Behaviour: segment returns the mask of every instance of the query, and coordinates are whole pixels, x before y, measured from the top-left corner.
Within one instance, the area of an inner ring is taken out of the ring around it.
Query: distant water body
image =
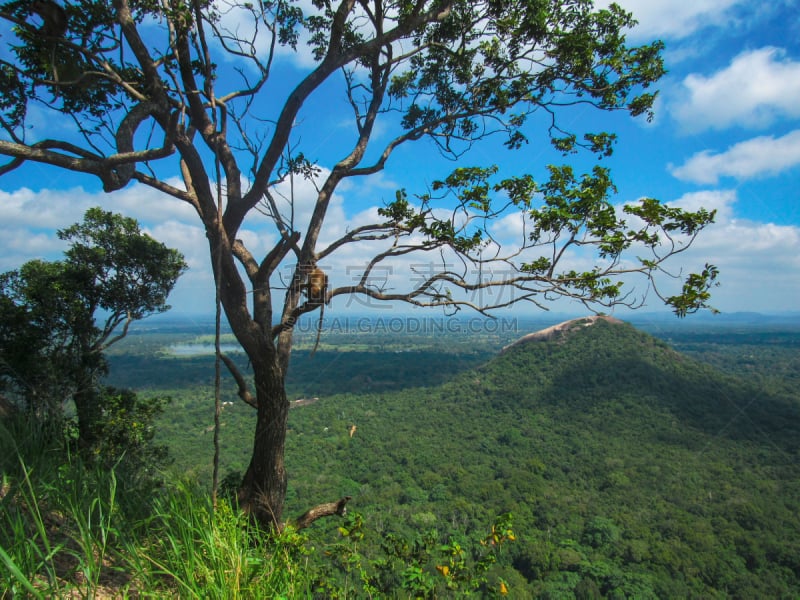
[[[215,348],[214,344],[200,343],[188,343],[184,344],[175,344],[168,347],[168,352],[173,355],[182,357],[193,356],[210,355],[215,353]],[[231,353],[242,352],[241,346],[234,344],[221,344],[221,351],[225,353]]]

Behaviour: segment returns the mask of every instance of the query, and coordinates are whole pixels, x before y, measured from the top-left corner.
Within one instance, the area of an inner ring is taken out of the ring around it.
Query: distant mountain
[[[684,424],[713,435],[751,439],[773,445],[780,442],[785,449],[796,453],[800,447],[800,438],[785,433],[800,429],[800,408],[795,399],[776,397],[759,388],[757,384],[724,374],[705,364],[689,359],[672,349],[664,342],[614,317],[596,316],[571,320],[525,336],[504,348],[500,355],[481,369],[493,374],[506,389],[536,383],[541,401],[567,403],[574,407],[590,405],[630,394],[655,407],[667,409]]]
[[[520,338],[483,366],[462,373],[439,387],[330,399],[292,413],[292,432],[289,438],[290,498],[309,498],[323,486],[332,494],[353,494],[352,508],[365,514],[368,522],[419,529],[434,524],[441,532],[461,527],[466,535],[503,511],[515,514],[518,539],[497,572],[520,597],[575,598],[800,597],[800,399],[718,371],[672,350],[667,344],[615,318],[576,319]],[[359,427],[352,440],[344,433],[351,423]],[[381,544],[381,536],[364,544]]]

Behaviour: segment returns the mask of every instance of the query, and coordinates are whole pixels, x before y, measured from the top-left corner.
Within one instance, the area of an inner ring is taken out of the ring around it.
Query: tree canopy
[[[495,136],[510,150],[520,151],[540,135],[565,155],[584,150],[602,157],[611,155],[617,136],[605,130],[571,130],[565,111],[577,105],[650,118],[655,97],[652,87],[664,72],[660,42],[630,47],[624,34],[636,21],[616,4],[598,11],[589,0],[504,2],[460,0],[389,1],[378,0],[229,2],[121,0],[29,3],[21,0],[6,3],[2,15],[15,31],[0,67],[1,153],[9,157],[0,175],[35,161],[92,176],[110,193],[136,182],[193,206],[206,231],[220,301],[231,326],[252,364],[255,394],[231,361],[227,361],[244,400],[257,409],[253,457],[240,491],[241,505],[262,523],[280,523],[287,482],[283,456],[288,406],[284,387],[297,319],[335,297],[350,295],[422,305],[485,310],[508,304],[572,297],[591,306],[640,305],[643,297],[627,282],[635,276],[681,315],[706,307],[718,271],[711,265],[685,279],[679,294],[661,293],[656,276],[666,274],[665,261],[686,249],[714,215],[706,211],[685,212],[647,198],[620,213],[610,201],[614,189],[608,170],[599,166],[581,177],[569,167],[551,166],[546,182],[524,173],[502,174],[495,165],[471,165],[471,148]],[[370,219],[338,232],[330,218],[332,195],[346,183],[393,168],[399,148],[433,145],[443,158],[458,162],[424,191],[401,190]],[[332,284],[323,295],[309,294],[311,274],[322,260],[350,252],[366,258],[350,285]],[[407,279],[407,289],[389,290],[374,274],[393,261],[413,256],[434,266],[422,276]],[[334,95],[348,106],[347,130],[320,149],[319,117]],[[32,107],[63,116],[70,127],[57,139],[31,134],[25,124]],[[259,257],[241,232],[247,219],[273,225],[272,246]],[[307,218],[301,218],[291,184],[300,178],[314,186],[317,197]],[[500,239],[493,225],[508,217],[521,224],[517,242]],[[512,302],[474,301],[476,290],[514,289]]]
[[[31,260],[15,270],[0,274],[0,326],[5,334],[0,342],[0,358],[4,367],[0,383],[25,399],[29,409],[35,412],[53,412],[59,416],[63,400],[75,400],[81,440],[87,447],[95,443],[95,426],[102,418],[98,378],[107,368],[104,350],[125,336],[131,322],[169,309],[166,300],[176,281],[186,268],[182,255],[143,233],[134,219],[94,208],[87,211],[83,221],[58,232],[59,237],[70,242],[63,261]]]

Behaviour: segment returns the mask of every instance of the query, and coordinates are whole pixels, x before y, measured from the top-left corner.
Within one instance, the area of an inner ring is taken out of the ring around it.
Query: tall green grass
[[[307,576],[304,568],[305,538],[288,529],[276,537],[258,530],[240,513],[223,502],[214,510],[207,495],[194,484],[181,482],[169,492],[154,500],[152,516],[146,524],[146,534],[133,540],[134,544],[126,546],[125,555],[142,586],[151,590],[167,587],[187,598],[296,598],[311,597]]]
[[[257,530],[243,516],[223,502],[214,510],[207,493],[194,483],[182,482],[165,486],[153,494],[151,487],[137,491],[119,485],[116,470],[89,465],[64,450],[59,439],[38,425],[17,422],[0,427],[0,490],[0,598],[33,597],[44,598],[112,596],[117,597],[135,596],[198,598],[299,598],[312,596],[305,563],[306,538],[288,529],[276,537]]]
[[[21,463],[22,475],[21,484],[15,495],[15,501],[6,501],[12,489],[8,476],[3,475],[3,485],[4,494],[0,524],[0,557],[2,564],[0,571],[0,588],[15,597],[23,591],[40,598],[43,590],[50,594],[57,594],[60,590],[55,560],[56,555],[62,550],[62,545],[50,540],[50,535],[43,516],[40,510],[38,497],[30,479],[30,471]]]
[[[18,422],[0,426],[0,598],[76,598],[115,597],[234,599],[268,598],[273,599],[392,597],[424,598],[470,597],[478,590],[488,597],[500,594],[505,587],[497,572],[489,577],[502,543],[513,539],[509,516],[500,517],[487,538],[476,537],[469,546],[436,531],[417,533],[411,539],[371,531],[359,514],[351,514],[318,538],[287,526],[279,533],[262,531],[228,503],[212,506],[210,495],[195,482],[177,480],[156,488],[151,482],[138,487],[125,480],[126,469],[105,468],[96,461],[87,463],[67,450],[60,433],[34,423]],[[372,556],[364,555],[366,535],[374,538],[369,545]]]

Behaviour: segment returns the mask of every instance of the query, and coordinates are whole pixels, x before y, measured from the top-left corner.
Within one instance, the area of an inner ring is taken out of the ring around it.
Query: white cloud
[[[711,305],[725,312],[747,311],[770,312],[797,311],[796,301],[800,296],[800,278],[791,276],[800,270],[800,227],[736,218],[734,208],[738,200],[736,190],[706,190],[686,194],[668,204],[673,207],[694,211],[703,208],[717,211],[715,221],[696,238],[692,246],[665,264],[667,272],[659,274],[656,279],[659,291],[666,296],[678,293],[685,278],[691,272],[698,272],[708,263],[720,269],[720,286],[712,290]],[[647,302],[650,309],[660,309],[660,303],[653,294]],[[641,281],[630,281],[631,287],[641,285]],[[635,227],[635,219],[628,219]]]
[[[503,216],[491,223],[490,231],[494,239],[504,244],[509,243],[518,244],[527,239],[530,229],[531,222],[525,213],[519,211],[517,212],[511,212]]]
[[[689,211],[696,211],[702,208],[716,211],[716,224],[729,222],[733,215],[733,206],[737,200],[737,195],[735,190],[714,190],[688,193],[677,200],[667,203],[673,207]]]
[[[745,52],[735,57],[727,67],[709,76],[691,74],[684,78],[681,89],[669,106],[672,115],[685,131],[700,131],[708,129],[721,129],[733,126],[753,128],[768,126],[781,117],[800,118],[800,62],[788,59],[784,50],[772,46]]]
[[[204,231],[200,226],[196,226],[172,220],[167,220],[151,228],[144,228],[144,231],[160,242],[170,247],[180,249],[191,269],[192,268],[204,267],[208,260],[209,253],[207,240]]]
[[[161,242],[182,252],[191,270],[179,280],[170,300],[175,310],[193,312],[202,311],[213,312],[213,292],[208,255],[208,244],[194,210],[188,205],[141,185],[133,185],[112,195],[88,192],[81,188],[62,190],[42,190],[37,192],[24,188],[11,192],[0,190],[0,233],[5,241],[0,252],[0,271],[11,270],[32,259],[59,260],[67,245],[56,237],[56,230],[81,221],[86,209],[96,206],[135,218],[140,222],[143,230]]]
[[[79,221],[86,207],[98,205],[142,218],[145,230],[164,243],[183,252],[191,268],[179,281],[170,299],[174,314],[209,313],[213,310],[214,297],[207,242],[198,218],[179,201],[161,196],[138,185],[112,197],[102,194],[92,194],[76,188],[65,192],[19,190],[15,192],[0,191],[0,233],[6,240],[0,252],[0,270],[11,269],[34,257],[58,258],[63,245],[55,236],[54,230]],[[735,219],[733,209],[738,197],[732,189],[687,194],[670,204],[693,210],[701,207],[717,210],[717,222],[699,237],[694,247],[674,261],[676,271],[682,264],[687,271],[699,269],[706,262],[720,266],[723,285],[715,293],[713,304],[723,310],[791,310],[800,293],[800,278],[786,276],[800,271],[800,228]],[[335,285],[353,284],[367,260],[386,247],[392,240],[365,244],[349,244],[325,261]],[[376,271],[377,276],[386,278],[386,285],[394,291],[406,291],[416,280],[411,267],[441,262],[439,255],[421,253],[400,257],[390,263],[391,271]],[[333,204],[326,239],[331,239],[360,224],[377,220],[376,206],[352,215],[346,211],[347,197],[337,197]],[[259,256],[268,251],[275,238],[264,217],[249,220],[241,235]],[[496,233],[510,236],[521,233],[521,221],[510,217],[496,224]],[[307,218],[315,192],[310,184],[303,187],[298,217]],[[340,297],[334,300],[334,310],[362,310],[364,302]],[[586,267],[579,256],[574,256],[575,268]],[[768,299],[773,289],[782,305]],[[160,217],[165,211],[172,216]]]
[[[729,176],[740,180],[777,174],[800,164],[800,129],[778,138],[771,136],[762,136],[738,143],[721,153],[705,150],[694,155],[680,166],[676,167],[670,165],[669,170],[677,179],[702,184],[716,184],[721,177]]]
[[[61,190],[47,189],[36,191],[26,188],[21,188],[12,192],[0,191],[0,221],[6,225],[29,226],[35,228],[62,228],[81,220],[85,211],[90,207],[97,206],[135,218],[145,224],[153,222],[162,222],[171,218],[184,221],[194,222],[197,218],[193,208],[187,203],[174,200],[157,191],[142,185],[135,184],[112,194],[90,192],[80,187]],[[167,180],[171,185],[177,182]]]
[[[707,190],[687,194],[668,204],[672,206],[694,211],[703,208],[716,211],[716,222],[700,235],[690,249],[678,255],[666,265],[679,278],[673,280],[664,273],[659,278],[660,289],[668,295],[679,292],[682,279],[690,272],[698,272],[706,262],[720,267],[722,286],[713,290],[712,305],[726,312],[749,310],[768,312],[796,310],[795,301],[800,295],[800,278],[786,276],[800,271],[800,227],[737,219],[734,211],[738,198],[735,190]],[[382,247],[378,244],[352,244],[325,262],[335,285],[351,284],[360,267]],[[411,283],[419,282],[418,275],[413,275],[413,267],[425,269],[424,265],[430,263],[430,269],[438,268],[443,258],[423,253],[418,253],[398,258],[389,263],[391,271],[376,271],[377,276],[386,276],[386,286],[395,291],[408,290]],[[511,243],[518,241],[523,225],[518,217],[510,215],[494,224],[493,233]],[[598,259],[590,254],[572,252],[565,256],[562,267],[584,269]],[[363,306],[362,300],[339,297],[334,302],[336,311],[353,306],[355,310]],[[636,292],[643,292],[642,280],[629,282]],[[652,295],[647,304],[653,309],[660,307],[660,302]],[[521,260],[529,260],[535,256],[524,255]],[[350,221],[355,227],[360,219]]]
[[[0,273],[18,268],[25,262],[34,258],[43,259],[58,258],[65,247],[63,242],[51,235],[13,228],[0,227],[0,235],[4,241],[2,254],[0,254]]]
[[[88,194],[81,188],[75,188],[63,191],[43,190],[36,192],[27,188],[22,188],[12,192],[0,191],[0,221],[7,227],[57,228],[64,227],[78,220],[83,211],[90,206],[80,200]],[[76,203],[64,201],[65,196],[75,198]]]
[[[697,208],[702,205],[709,209],[717,209],[716,222],[699,236],[693,248],[695,252],[708,253],[710,262],[740,271],[743,266],[757,265],[756,271],[751,275],[771,273],[776,279],[786,278],[786,272],[781,270],[790,264],[800,266],[800,228],[793,226],[786,226],[735,218],[732,205],[737,201],[736,192],[727,190],[716,192],[712,191],[688,194],[672,205],[688,209]],[[746,286],[748,278],[746,275],[739,283]]]
[[[618,0],[617,3],[632,13],[639,23],[633,34],[635,39],[660,37],[678,39],[686,38],[700,29],[710,26],[723,27],[731,22],[730,9],[745,2],[741,0]],[[606,7],[612,2],[605,1],[596,3],[602,7]]]
[[[267,59],[272,41],[272,37],[267,27],[254,16],[258,3],[240,5],[232,3],[216,1],[215,8],[219,11],[220,19],[218,27],[233,39],[237,39],[249,42],[255,50],[258,57],[263,61]],[[311,47],[307,44],[309,37],[306,31],[302,29],[295,51],[291,47],[276,44],[275,53],[280,56],[291,58],[297,66],[308,68],[315,66],[316,62],[313,57]],[[305,16],[320,13],[310,0],[302,0],[294,4],[302,10]],[[250,48],[247,44],[243,44],[243,51],[249,52]],[[231,56],[227,53],[223,53],[226,57]]]
[[[701,268],[704,263],[715,264],[720,270],[721,286],[712,291],[712,305],[726,312],[755,310],[765,312],[792,311],[797,310],[796,300],[800,297],[800,278],[791,276],[800,270],[800,228],[734,218],[733,206],[738,199],[734,190],[700,192],[687,194],[670,205],[694,211],[701,206],[718,211],[716,222],[700,235],[690,250],[683,254],[678,262],[688,265],[687,270]]]
[[[96,205],[101,205],[104,209],[115,211],[134,218],[145,224],[156,222],[160,223],[170,219],[194,223],[198,218],[195,210],[189,203],[177,200],[147,186],[135,184],[111,194],[98,194],[91,200]],[[176,178],[169,178],[164,182],[178,189],[185,189],[182,181]]]

